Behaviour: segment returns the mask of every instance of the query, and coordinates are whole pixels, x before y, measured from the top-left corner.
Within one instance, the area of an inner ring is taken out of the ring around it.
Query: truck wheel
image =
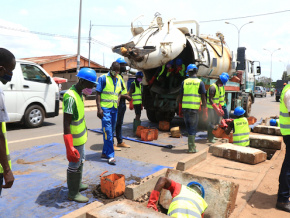
[[[279,102],[279,96],[276,96],[276,102]]]
[[[36,128],[42,126],[44,119],[44,111],[42,107],[38,105],[32,105],[26,109],[24,116],[24,124],[29,128]]]
[[[251,112],[252,99],[251,96],[248,96],[248,99],[244,105],[244,109],[246,110],[245,115],[247,117],[249,117]]]
[[[147,109],[146,111],[147,117],[151,122],[155,122],[156,124],[157,120],[155,115],[155,111],[153,110],[152,110]]]

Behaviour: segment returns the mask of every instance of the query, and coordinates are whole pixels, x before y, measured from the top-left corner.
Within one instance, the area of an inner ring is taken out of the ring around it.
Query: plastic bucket
[[[101,185],[101,192],[105,194],[108,198],[112,199],[124,194],[125,190],[125,178],[123,174],[111,174],[107,176],[104,176],[102,175],[108,172],[107,170],[100,175]]]

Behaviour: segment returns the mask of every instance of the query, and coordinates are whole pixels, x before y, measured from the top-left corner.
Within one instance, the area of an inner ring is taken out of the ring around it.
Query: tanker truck
[[[142,95],[143,105],[146,110],[147,116],[150,121],[155,122],[163,120],[171,121],[175,115],[179,113],[178,98],[180,92],[182,81],[187,77],[184,75],[172,73],[165,67],[167,63],[175,63],[177,59],[182,60],[183,73],[188,64],[195,64],[198,68],[198,77],[204,82],[206,89],[215,81],[221,73],[226,72],[229,74],[230,78],[225,87],[226,93],[226,100],[228,111],[234,110],[235,107],[242,106],[246,111],[246,115],[249,116],[251,111],[251,106],[254,101],[255,76],[260,75],[261,71],[260,62],[247,59],[245,47],[239,47],[236,52],[231,52],[226,43],[223,34],[219,32],[214,36],[200,34],[200,25],[196,20],[176,21],[173,19],[164,22],[159,14],[155,14],[154,18],[147,29],[134,25],[138,18],[131,23],[132,40],[127,43],[115,46],[112,50],[124,57],[130,67],[137,69],[144,73],[143,82],[143,91]],[[163,79],[158,78],[161,73],[163,71]]]

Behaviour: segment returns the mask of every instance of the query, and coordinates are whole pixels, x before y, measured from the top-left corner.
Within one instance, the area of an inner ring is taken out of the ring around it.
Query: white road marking
[[[8,141],[8,145],[14,143],[22,142],[27,141],[39,139],[46,138],[50,137],[63,135],[63,133],[57,133],[59,134],[55,134],[43,136],[38,137],[30,138],[19,140],[12,141]]]

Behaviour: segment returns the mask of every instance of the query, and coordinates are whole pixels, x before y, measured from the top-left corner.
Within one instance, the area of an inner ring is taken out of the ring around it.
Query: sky
[[[290,0],[245,0],[241,1],[229,0],[205,0],[201,1],[193,0],[148,0],[144,1],[132,0],[108,0],[104,1],[92,0],[82,0],[81,33],[81,39],[80,54],[88,59],[89,47],[88,40],[91,20],[91,35],[94,40],[91,45],[91,60],[107,67],[120,56],[111,52],[111,47],[128,42],[132,37],[130,26],[132,21],[140,15],[145,15],[137,24],[146,25],[152,21],[156,12],[160,13],[163,20],[174,18],[178,20],[197,20],[200,24],[200,33],[214,36],[217,31],[222,32],[231,51],[236,51],[238,44],[238,34],[240,38],[240,47],[247,47],[246,53],[251,60],[260,61],[262,72],[261,76],[270,77],[271,61],[272,56],[272,80],[281,79],[282,74],[290,63]],[[7,1],[1,0],[0,25],[0,46],[9,49],[18,58],[46,56],[50,55],[77,54],[80,0],[11,0]],[[233,24],[225,24],[226,20]],[[254,23],[247,24],[251,21]]]

